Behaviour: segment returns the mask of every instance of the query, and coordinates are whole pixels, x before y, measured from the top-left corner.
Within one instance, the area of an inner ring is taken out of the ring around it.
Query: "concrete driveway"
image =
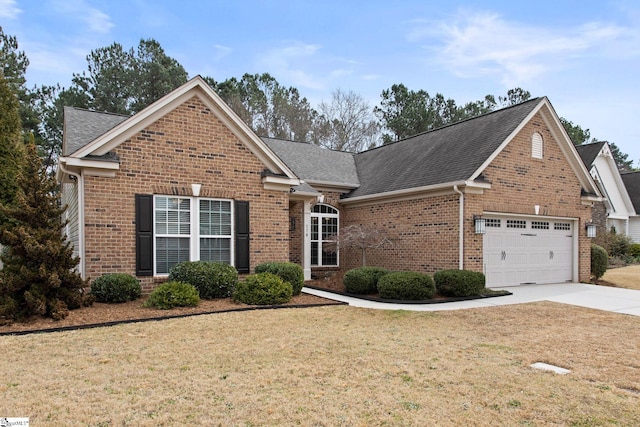
[[[307,288],[303,288],[303,292],[321,297],[348,303],[350,306],[366,308],[396,310],[429,311],[454,310],[458,309],[488,307],[542,301],[549,301],[591,308],[636,316],[640,316],[640,291],[627,289],[578,283],[563,283],[561,284],[526,285],[504,288],[495,288],[509,290],[513,295],[475,300],[444,303],[424,304],[402,304],[371,301],[335,294],[330,292]]]

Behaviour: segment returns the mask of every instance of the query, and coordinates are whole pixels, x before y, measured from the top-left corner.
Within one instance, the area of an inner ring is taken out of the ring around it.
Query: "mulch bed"
[[[211,300],[203,300],[195,307],[178,307],[168,310],[163,310],[142,307],[143,299],[117,304],[95,303],[91,306],[70,311],[66,318],[58,321],[40,316],[34,316],[23,323],[17,322],[0,326],[0,335],[20,335],[39,332],[55,332],[68,330],[92,328],[119,324],[159,320],[197,315],[250,310],[309,307],[331,305],[341,305],[342,303],[303,293],[293,297],[291,301],[285,304],[272,306],[256,306],[233,302],[232,298],[226,298]]]

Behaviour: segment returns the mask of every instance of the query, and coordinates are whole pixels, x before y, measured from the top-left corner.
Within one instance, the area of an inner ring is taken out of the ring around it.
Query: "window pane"
[[[311,248],[311,265],[318,265],[318,244],[316,243],[312,243]]]
[[[159,237],[156,240],[156,270],[158,274],[168,274],[170,269],[178,263],[190,260],[189,253],[189,238]]]
[[[200,235],[221,236],[231,236],[231,203],[227,201],[201,200],[200,203]]]
[[[200,260],[206,261],[223,262],[229,264],[231,263],[231,240],[227,238],[200,238]]]
[[[156,197],[155,218],[156,234],[183,235],[190,235],[190,203],[189,199],[184,199],[164,197]]]
[[[322,265],[327,266],[333,266],[337,265],[337,253],[334,251],[329,251],[323,250],[322,253]]]
[[[312,217],[311,220],[311,240],[313,241],[317,241],[318,239],[318,217]]]
[[[338,230],[337,223],[337,218],[323,218],[323,227],[322,232],[323,240],[327,240],[333,237],[337,234]]]

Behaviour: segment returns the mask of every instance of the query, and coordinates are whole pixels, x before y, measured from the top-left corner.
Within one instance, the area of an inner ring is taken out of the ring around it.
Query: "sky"
[[[540,0],[533,2],[506,0],[429,1],[425,0],[324,0],[320,1],[250,0],[184,1],[166,0],[0,0],[0,25],[6,34],[15,36],[30,61],[27,77],[28,87],[59,84],[68,88],[73,74],[87,70],[86,57],[92,50],[118,42],[128,49],[137,46],[141,39],[153,38],[193,76],[208,76],[220,81],[250,73],[270,73],[282,85],[295,87],[316,107],[322,101],[329,101],[334,90],[353,91],[367,100],[372,108],[380,103],[380,93],[398,82],[415,91],[422,89],[433,95],[439,92],[459,105],[491,95],[504,96],[510,88],[521,87],[536,96],[547,96],[559,115],[590,131],[592,137],[613,142],[639,166],[640,157],[640,3],[635,0]]]

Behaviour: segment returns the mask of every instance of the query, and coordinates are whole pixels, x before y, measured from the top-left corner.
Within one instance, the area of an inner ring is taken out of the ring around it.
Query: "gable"
[[[604,143],[599,153],[592,163],[590,170],[591,175],[602,190],[610,219],[626,219],[631,215],[635,214],[634,207],[621,176],[614,158],[607,143]]]
[[[78,144],[80,147],[71,152],[71,143],[68,155],[60,159],[60,163],[65,165],[83,167],[83,160],[99,158],[114,150],[123,143],[195,96],[203,103],[213,116],[238,138],[241,143],[259,159],[272,175],[264,180],[286,185],[296,185],[300,182],[290,168],[272,152],[270,148],[256,135],[204,81],[201,77],[197,76],[179,88],[175,90],[133,116],[118,123],[109,122],[115,125],[97,136],[92,140],[87,142],[86,138]],[[91,129],[77,130],[72,126],[82,127],[87,121],[74,122],[68,121],[65,129],[73,135],[85,135],[93,131]],[[92,162],[91,167],[101,167]]]
[[[575,206],[582,206],[583,188],[579,179],[571,166],[571,162],[563,150],[563,140],[558,141],[544,119],[544,114],[540,111],[529,118],[513,137],[509,139],[508,144],[496,153],[489,164],[481,171],[482,175],[491,185],[491,189],[485,193],[483,200],[484,211],[497,212],[505,212],[534,213],[537,205],[543,215],[574,216]],[[536,135],[543,144],[542,156],[536,156],[533,144]]]

